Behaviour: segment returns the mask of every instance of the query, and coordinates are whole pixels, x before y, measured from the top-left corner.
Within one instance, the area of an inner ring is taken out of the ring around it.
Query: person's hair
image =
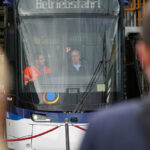
[[[34,60],[38,59],[40,55],[41,56],[45,56],[41,53],[38,53],[34,55]]]
[[[141,36],[143,41],[148,45],[150,46],[150,2],[147,2],[144,12],[143,23],[143,28]]]

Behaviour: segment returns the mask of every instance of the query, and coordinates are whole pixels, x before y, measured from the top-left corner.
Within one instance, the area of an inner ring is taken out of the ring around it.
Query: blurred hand
[[[66,47],[66,53],[70,52],[72,48],[73,47],[68,47],[70,46]]]

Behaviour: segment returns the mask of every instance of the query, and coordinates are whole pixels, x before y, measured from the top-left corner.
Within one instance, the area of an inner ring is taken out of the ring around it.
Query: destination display
[[[68,9],[72,8],[76,9],[79,8],[83,9],[81,8],[86,9],[93,9],[97,8],[100,9],[101,7],[101,0],[93,0],[95,1],[87,0],[70,0],[72,1],[68,0],[57,1],[55,0],[36,0],[36,8],[39,9],[46,9],[57,8],[55,9],[63,8]]]
[[[109,1],[111,0],[19,0],[18,9],[20,14],[29,15],[33,13],[97,13],[110,14],[114,13],[119,12],[120,8],[119,5],[119,1],[117,0]]]

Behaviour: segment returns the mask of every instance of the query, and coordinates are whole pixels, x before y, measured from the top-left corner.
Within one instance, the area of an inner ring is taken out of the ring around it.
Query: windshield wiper
[[[104,33],[104,40],[103,57],[102,56],[103,60],[102,61],[100,60],[97,66],[91,79],[86,89],[78,103],[76,108],[74,109],[73,113],[80,113],[84,105],[86,100],[87,100],[87,98],[91,92],[94,86],[97,82],[97,81],[99,78],[98,74],[101,73],[99,72],[103,70],[101,69],[103,65],[104,62],[105,64],[105,58],[106,56],[104,55],[106,51],[106,33]]]

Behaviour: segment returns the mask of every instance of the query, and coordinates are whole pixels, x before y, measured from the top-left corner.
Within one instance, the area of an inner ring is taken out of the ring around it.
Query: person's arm
[[[82,57],[81,62],[83,63],[84,69],[86,74],[89,75],[91,74],[90,68],[88,62],[84,59]]]
[[[50,74],[51,73],[51,69],[50,68],[46,66],[45,69],[46,74]]]
[[[30,74],[30,68],[28,67],[27,66],[24,70],[24,84],[27,85],[31,79]]]

